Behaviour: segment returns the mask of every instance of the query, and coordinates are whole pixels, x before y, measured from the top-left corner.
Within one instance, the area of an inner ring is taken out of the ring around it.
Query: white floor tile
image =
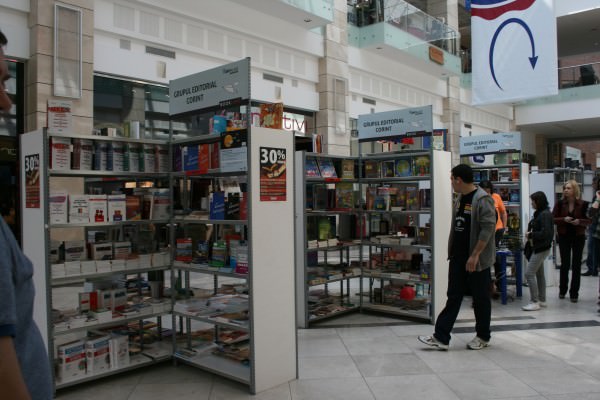
[[[127,400],[157,400],[172,399],[187,398],[197,400],[208,400],[211,389],[211,385],[200,383],[196,383],[158,384],[148,384],[144,383],[137,386]]]
[[[542,367],[534,368],[512,369],[510,373],[542,395],[551,394],[565,394],[569,393],[573,394],[584,393],[600,393],[600,381],[597,379],[574,368],[569,366],[559,366],[546,368]]]
[[[410,353],[411,349],[397,336],[393,335],[393,336],[378,337],[375,341],[371,338],[348,338],[342,340],[351,355],[363,355],[386,354]]]
[[[440,379],[444,382],[458,395],[460,399],[467,400],[498,399],[532,396],[538,395],[538,393],[530,387],[504,370],[489,370],[485,371],[452,372],[439,374]]]
[[[435,375],[426,374],[428,375],[408,375],[396,377],[380,377],[366,378],[367,383],[375,396],[376,400],[421,400],[425,399],[448,400],[455,400],[460,399],[448,386]]]
[[[361,374],[350,356],[334,356],[330,357],[307,357],[299,359],[299,379],[318,379],[341,378],[357,378],[361,376]]]
[[[361,374],[365,377],[396,376],[418,374],[431,374],[433,372],[423,361],[413,354],[377,354],[373,355],[368,355],[352,356]]]
[[[291,382],[290,386],[293,400],[380,400],[374,398],[365,381],[361,378],[349,378],[345,379],[330,379],[324,380],[318,379],[300,380]]]

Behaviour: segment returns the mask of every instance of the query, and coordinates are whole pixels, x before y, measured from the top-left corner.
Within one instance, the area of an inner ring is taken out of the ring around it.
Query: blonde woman
[[[558,240],[561,261],[560,272],[559,298],[564,299],[568,290],[571,302],[577,303],[578,299],[580,284],[581,266],[582,254],[586,238],[586,229],[591,221],[587,215],[588,202],[581,200],[581,193],[578,183],[574,180],[568,180],[563,186],[563,198],[555,204],[553,211],[554,222],[557,226]],[[572,270],[571,283],[569,288],[569,271]]]

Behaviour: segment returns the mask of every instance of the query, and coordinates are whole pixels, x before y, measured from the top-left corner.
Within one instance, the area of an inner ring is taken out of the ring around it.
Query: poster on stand
[[[260,201],[286,201],[287,188],[286,157],[286,149],[282,148],[260,147]]]
[[[31,155],[26,155],[24,159],[25,179],[25,208],[40,208],[41,195],[40,186],[40,154],[33,154]]]

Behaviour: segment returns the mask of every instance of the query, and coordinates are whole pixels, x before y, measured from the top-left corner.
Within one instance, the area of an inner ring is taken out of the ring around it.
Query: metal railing
[[[434,17],[408,3],[402,0],[359,0],[348,6],[348,23],[360,27],[382,22],[386,22],[410,34],[442,49],[454,55],[458,55],[458,45],[460,41],[460,33],[448,26],[443,20]]]
[[[600,84],[600,62],[594,62],[596,63],[591,63],[559,68],[558,71],[559,88],[562,89],[567,88]]]

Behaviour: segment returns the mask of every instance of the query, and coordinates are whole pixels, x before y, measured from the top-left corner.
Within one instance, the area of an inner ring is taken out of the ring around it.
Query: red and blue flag
[[[487,20],[492,20],[497,18],[507,12],[512,11],[522,11],[531,7],[535,0],[471,0],[471,15],[474,17],[480,17]]]

